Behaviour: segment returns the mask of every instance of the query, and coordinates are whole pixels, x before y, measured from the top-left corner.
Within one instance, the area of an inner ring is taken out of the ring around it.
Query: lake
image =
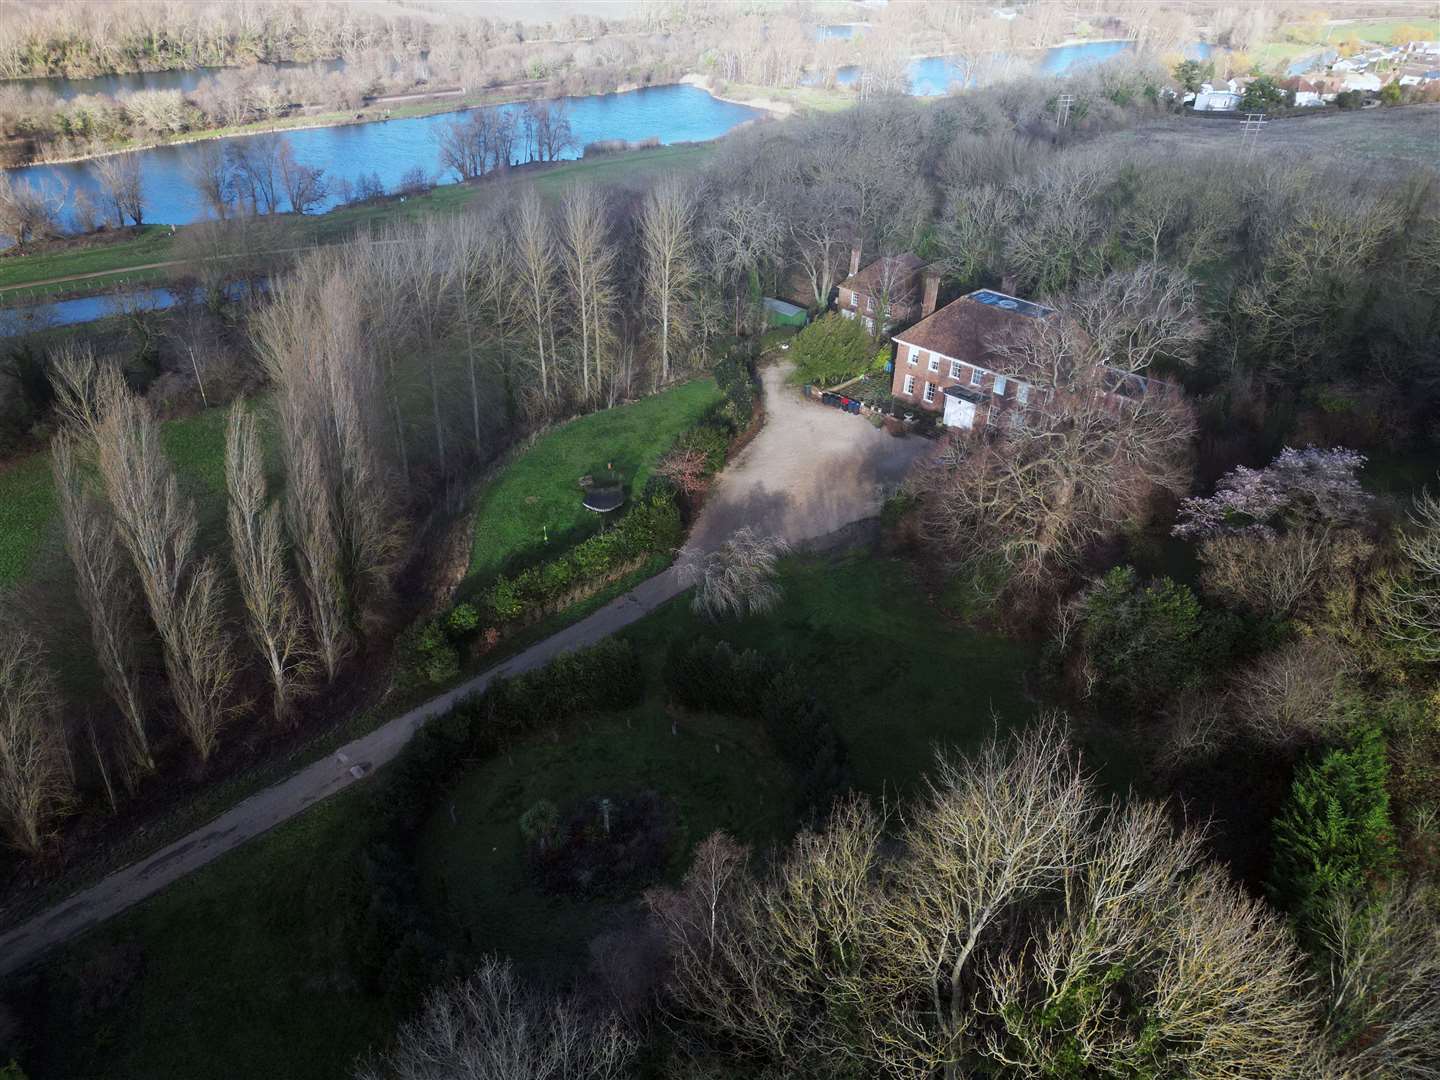
[[[577,158],[587,143],[615,139],[635,142],[654,137],[664,144],[716,139],[742,123],[763,115],[758,109],[719,100],[700,89],[683,84],[610,94],[558,100],[568,108],[575,146],[562,157]],[[456,113],[282,132],[300,163],[325,169],[326,177],[351,179],[374,172],[389,191],[415,165],[446,184],[455,180],[452,172],[442,177],[437,137],[443,127],[458,118]],[[140,150],[146,222],[182,224],[206,218],[207,212],[185,175],[185,161],[199,152],[195,144]],[[33,184],[63,185],[71,194],[84,189],[95,201],[98,189],[87,162],[32,166],[11,171]],[[523,104],[495,106],[498,110],[521,111]],[[327,210],[339,202],[333,194],[322,206]],[[244,136],[226,140],[227,144],[254,137]]]
[[[1041,50],[1033,68],[1046,75],[1058,76],[1098,64],[1134,50],[1134,42],[1111,40],[1073,43]],[[948,93],[953,84],[965,82],[964,63],[956,56],[934,56],[914,59],[909,66],[909,95],[921,97],[941,96]],[[1018,68],[1026,67],[1026,59],[997,53],[992,62],[996,71],[1016,75]],[[861,78],[862,68],[848,65],[837,72],[837,83],[850,86]],[[1210,45],[1198,42],[1186,49],[1186,55],[1203,60],[1209,55]]]

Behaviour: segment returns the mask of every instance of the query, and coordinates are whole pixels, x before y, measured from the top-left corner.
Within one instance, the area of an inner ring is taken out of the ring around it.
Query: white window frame
[[[981,386],[983,378],[983,370],[977,367],[972,366],[970,380],[970,386],[977,387]]]
[[[862,321],[867,329],[873,331],[874,327],[874,320],[868,316],[862,316]]]
[[[923,399],[926,404],[930,404],[934,402],[935,398],[935,384],[927,380],[925,383],[925,387],[923,395]]]
[[[940,360],[938,356],[932,352],[928,364],[928,370],[933,373],[938,373],[940,370]]]
[[[1001,375],[996,375],[993,382],[992,391],[996,396],[1001,397],[1005,395],[1007,384],[1007,380],[1005,376]]]
[[[907,359],[907,363],[912,366],[917,365],[921,351],[919,347],[912,345],[908,347]]]
[[[850,299],[850,303],[849,305],[851,309],[858,309],[858,296],[855,290],[849,290]]]
[[[1019,405],[1023,405],[1028,404],[1030,386],[1022,382],[1018,382],[1016,390],[1016,399]]]
[[[855,312],[848,309],[841,309],[842,317],[849,320],[853,320],[856,317]]]
[[[867,313],[873,313],[875,308],[873,296],[866,296],[866,309]]]
[[[951,360],[950,365],[950,378],[959,382],[962,364],[957,360]]]
[[[916,378],[913,373],[907,373],[904,381],[902,393],[908,396],[914,396],[914,391]]]

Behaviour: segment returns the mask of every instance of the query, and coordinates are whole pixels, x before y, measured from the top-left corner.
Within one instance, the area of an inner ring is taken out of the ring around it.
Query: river
[[[202,82],[224,70],[237,70],[265,79],[287,72],[308,69],[324,74],[345,69],[344,59],[308,63],[291,62],[261,63],[234,69],[209,67],[181,70],[113,74],[87,78],[70,78],[61,76],[25,78],[0,82],[0,86],[19,86],[45,90],[59,100],[68,101],[80,96],[102,94],[117,98],[138,91],[163,90],[179,90],[185,93],[194,92]]]
[[[1117,56],[1134,51],[1134,42],[1121,40],[1086,41],[1045,48],[1037,57],[997,54],[991,59],[993,72],[1013,75],[1033,70],[1051,76],[1060,76],[1105,62]],[[909,95],[921,97],[941,96],[949,92],[953,84],[966,82],[963,60],[953,56],[933,56],[914,59],[908,67]],[[862,69],[858,66],[847,66],[837,71],[837,83],[850,86],[861,77]],[[1207,59],[1212,48],[1207,43],[1196,43],[1184,50],[1187,56],[1198,59]]]
[[[562,157],[577,158],[586,144],[603,140],[639,141],[654,137],[664,144],[714,139],[763,113],[753,108],[717,99],[703,90],[687,85],[673,85],[632,91],[559,100],[568,110],[575,146]],[[283,132],[299,162],[325,170],[326,177],[351,180],[374,172],[389,191],[405,173],[418,165],[433,179],[452,183],[454,174],[442,175],[436,135],[457,117],[453,113]],[[185,175],[185,162],[198,153],[195,143],[140,150],[146,222],[185,224],[208,216],[197,194]],[[98,207],[98,187],[87,162],[32,166],[13,171],[31,183],[68,190],[67,208],[76,191],[85,190]],[[339,202],[333,193],[321,207],[328,210]],[[523,104],[495,106],[497,110],[520,110]],[[524,147],[517,147],[517,163],[523,159]],[[239,136],[226,142],[238,142],[255,136]]]

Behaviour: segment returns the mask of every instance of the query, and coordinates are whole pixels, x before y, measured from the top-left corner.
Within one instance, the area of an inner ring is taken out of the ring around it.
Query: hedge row
[[[800,776],[800,801],[803,806],[824,809],[834,797],[852,786],[847,755],[825,708],[811,692],[793,665],[775,662],[753,650],[737,651],[728,643],[701,638],[690,642],[676,641],[667,652],[665,680],[670,701],[688,710],[720,713],[760,720],[777,753]]]
[[[558,557],[528,569],[510,578],[501,576],[486,594],[486,603],[499,625],[537,617],[565,604],[579,590],[592,589],[640,558],[677,547],[683,536],[680,512],[671,489],[659,481],[648,486],[645,494],[615,527],[594,535]]]

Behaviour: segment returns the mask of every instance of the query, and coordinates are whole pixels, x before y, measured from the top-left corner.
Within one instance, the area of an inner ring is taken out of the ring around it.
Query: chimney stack
[[[1002,275],[1000,291],[1009,296],[1015,296],[1015,290],[1017,285],[1015,276],[1009,273]]]
[[[852,247],[850,261],[849,277],[854,277],[858,272],[860,267],[861,251],[861,245],[857,242]]]
[[[932,314],[936,308],[941,275],[939,270],[927,268],[923,276],[923,295],[920,313],[920,318],[925,318]]]

